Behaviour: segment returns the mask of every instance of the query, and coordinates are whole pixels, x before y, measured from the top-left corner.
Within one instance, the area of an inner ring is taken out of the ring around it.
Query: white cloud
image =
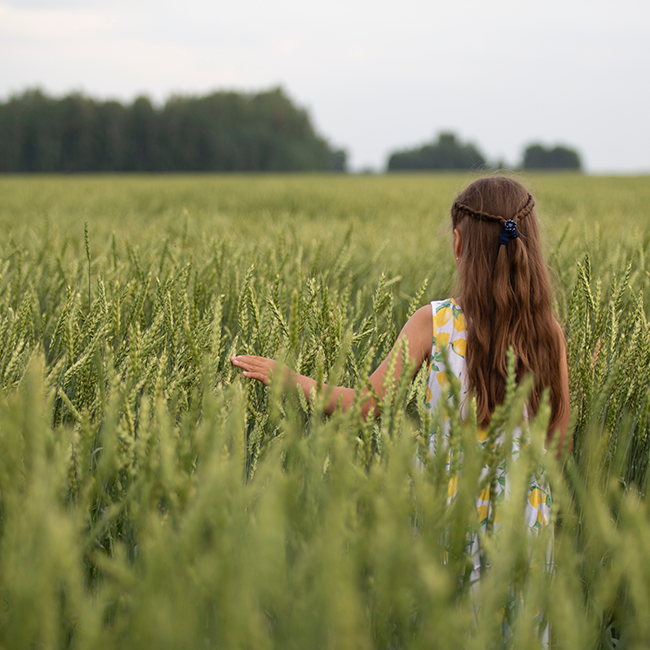
[[[278,47],[278,51],[286,56],[291,56],[294,52],[296,48],[296,42],[291,39],[284,39],[279,42]]]
[[[104,10],[73,9],[65,8],[50,9],[36,8],[24,9],[2,3],[0,7],[0,35],[25,39],[52,39],[57,40],[69,38],[86,38],[90,35],[100,34],[111,28],[117,22],[117,17],[114,13]]]
[[[57,58],[50,57],[50,48],[46,43],[26,44],[0,44],[0,60],[22,61],[19,73],[14,67],[5,70],[7,90],[19,91],[26,86],[40,86],[57,94],[76,88],[97,96],[109,96],[129,99],[138,93],[153,94],[156,99],[162,99],[172,92],[191,93],[201,90],[243,86],[243,81],[235,66],[224,57],[220,57],[209,51],[193,50],[171,44],[146,42],[133,39],[90,39],[63,40],[57,46]],[[154,91],[161,88],[167,89],[164,93]]]

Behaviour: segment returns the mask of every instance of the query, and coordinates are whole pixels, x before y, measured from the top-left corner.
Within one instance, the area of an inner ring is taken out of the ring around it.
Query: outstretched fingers
[[[275,369],[276,363],[275,361],[267,358],[250,355],[238,355],[231,358],[231,363],[236,367],[241,369],[244,377],[255,379],[268,386],[270,382],[271,375]]]

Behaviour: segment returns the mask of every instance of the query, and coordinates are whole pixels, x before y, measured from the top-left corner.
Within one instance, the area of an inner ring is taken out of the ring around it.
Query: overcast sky
[[[387,2],[364,0],[250,0],[169,2],[157,0],[0,0],[0,99],[35,85],[57,95],[76,90],[98,97],[127,100],[144,93],[160,103],[172,93],[201,94],[220,89],[255,91],[281,85],[295,102],[308,109],[317,130],[335,145],[347,148],[352,168],[384,169],[389,151],[431,141],[440,130],[450,130],[476,143],[488,159],[519,163],[524,146],[536,140],[549,145],[562,143],[577,147],[589,172],[650,172],[650,0],[491,0],[445,0]]]

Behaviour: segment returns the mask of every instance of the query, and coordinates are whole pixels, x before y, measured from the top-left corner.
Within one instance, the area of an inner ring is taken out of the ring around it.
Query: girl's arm
[[[403,340],[408,342],[408,352],[411,378],[416,374],[424,360],[429,358],[433,342],[432,306],[426,305],[416,311],[403,327],[391,351],[369,378],[370,383],[378,397],[382,399],[384,395],[384,379],[394,356],[395,358],[394,375],[391,381],[396,382],[401,376],[403,369],[401,347]],[[277,369],[276,361],[267,358],[248,355],[239,355],[231,358],[231,363],[242,370],[242,375],[260,381],[265,385],[269,384],[271,376]],[[322,390],[330,394],[329,400],[325,406],[325,412],[331,415],[340,403],[343,412],[351,407],[355,399],[356,389],[323,385]],[[306,399],[310,399],[311,390],[317,388],[316,380],[299,374],[284,366],[283,390],[301,390]],[[369,389],[362,389],[362,414],[364,417],[371,410],[377,418],[380,408]]]

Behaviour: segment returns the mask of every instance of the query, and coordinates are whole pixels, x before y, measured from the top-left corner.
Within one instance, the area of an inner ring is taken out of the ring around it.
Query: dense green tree
[[[60,159],[59,166],[64,171],[75,171],[81,169],[93,169],[92,152],[92,129],[96,111],[96,106],[93,100],[87,99],[78,94],[65,97],[55,104],[55,121],[53,133],[57,135],[60,143],[59,152]]]
[[[161,127],[159,116],[148,98],[142,96],[137,98],[126,113],[125,136],[125,149],[124,168],[128,171],[156,171],[166,168],[164,167],[159,144]]]
[[[440,133],[437,142],[425,145],[420,148],[395,152],[390,155],[388,165],[388,171],[407,170],[465,170],[483,167],[486,165],[486,160],[473,144],[469,143],[461,144],[453,133]]]
[[[126,130],[126,117],[127,109],[121,104],[115,101],[109,101],[97,104],[92,127],[92,135],[91,144],[92,160],[91,171],[103,171],[122,170],[125,166],[125,156],[127,135]]]
[[[38,90],[28,91],[0,104],[0,171],[256,171],[345,170],[345,151],[333,151],[325,140],[316,134],[305,111],[298,108],[287,98],[280,87],[270,91],[253,94],[219,92],[203,97],[173,96],[159,109],[146,97],[139,97],[127,107],[115,101],[99,102],[76,93],[57,100],[46,96]]]
[[[56,113],[56,103],[38,90],[25,92],[21,97],[13,97],[6,103],[1,105],[0,116],[0,169],[8,171],[43,171],[60,166],[60,151],[61,145],[58,120]]]
[[[522,168],[528,170],[555,169],[564,169],[581,170],[581,161],[578,153],[574,150],[561,146],[557,146],[553,148],[546,148],[540,144],[536,143],[529,146],[525,149],[522,165]]]
[[[347,164],[347,155],[346,150],[340,149],[332,152],[330,158],[330,165],[329,167],[331,171],[345,171]]]

